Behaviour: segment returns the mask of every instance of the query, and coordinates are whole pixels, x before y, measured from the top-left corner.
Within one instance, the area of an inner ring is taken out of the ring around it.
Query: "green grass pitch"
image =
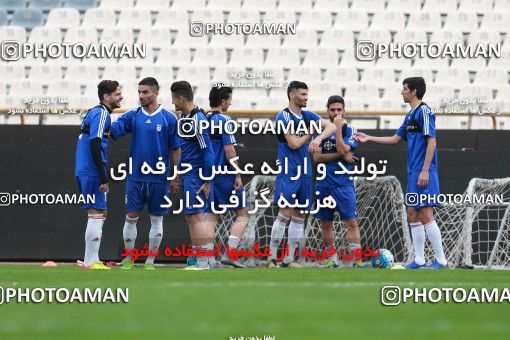
[[[0,265],[0,287],[25,287],[110,288],[129,287],[129,304],[19,304],[11,302],[0,306],[0,339],[60,338],[65,339],[139,339],[151,337],[155,339],[226,339],[243,336],[263,339],[264,335],[274,336],[278,339],[336,339],[361,336],[366,339],[510,339],[510,304],[441,303],[433,304],[406,304],[394,307],[383,306],[380,301],[380,288],[385,285],[394,284],[404,287],[475,287],[500,288],[509,287],[510,271],[443,270],[439,271],[418,270],[334,269],[319,268],[295,269],[220,269],[205,271],[183,271],[173,267],[161,267],[152,272],[137,268],[131,271],[123,271],[116,267],[109,271],[85,271],[76,266],[60,266],[53,269],[32,265]]]

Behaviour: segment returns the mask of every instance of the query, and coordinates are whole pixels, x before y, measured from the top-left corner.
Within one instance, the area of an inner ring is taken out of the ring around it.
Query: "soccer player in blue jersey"
[[[270,245],[271,255],[268,260],[268,267],[278,267],[277,260],[278,256],[277,251],[285,232],[285,228],[290,219],[288,238],[289,251],[281,263],[281,267],[302,267],[294,259],[294,253],[304,237],[305,212],[310,211],[313,197],[312,165],[310,160],[309,151],[317,152],[322,141],[333,134],[336,129],[335,125],[328,120],[324,119],[312,111],[304,110],[307,104],[308,96],[308,88],[305,83],[297,81],[291,81],[287,89],[289,105],[276,116],[276,126],[295,127],[286,131],[278,131],[278,160],[283,169],[277,176],[275,186],[274,205],[278,204],[280,197],[292,204],[296,202],[306,208],[279,207],[278,215],[274,222],[272,227]],[[321,123],[322,132],[317,137],[310,141],[313,135],[317,132],[310,128],[312,121]],[[303,124],[309,127],[306,133],[298,130]],[[302,171],[298,178],[298,166]]]
[[[435,259],[427,268],[438,269],[447,267],[447,261],[443,250],[441,234],[433,215],[433,206],[439,206],[433,196],[440,194],[439,188],[435,123],[435,116],[430,107],[422,99],[426,91],[425,80],[421,77],[411,77],[403,80],[403,88],[401,92],[404,102],[410,104],[411,109],[406,115],[403,123],[394,136],[388,137],[376,137],[367,135],[363,133],[357,133],[355,138],[362,142],[371,141],[382,144],[396,144],[402,139],[406,141],[408,146],[406,205],[408,206],[407,211],[410,224],[415,255],[414,261],[407,265],[407,269],[417,269],[425,266],[424,248],[425,244],[425,235],[427,235],[434,249]],[[419,198],[421,194],[432,198],[422,201]],[[417,203],[412,199],[418,197]]]
[[[237,249],[241,238],[245,232],[248,222],[247,198],[240,174],[216,174],[212,181],[212,185],[214,189],[214,198],[211,205],[211,214],[206,215],[207,223],[213,223],[216,227],[221,212],[216,215],[215,211],[222,211],[222,205],[230,205],[225,211],[235,211],[236,218],[230,229],[230,234],[228,240],[228,247],[231,249]],[[227,167],[231,170],[234,168],[229,164],[231,159],[237,157],[236,151],[234,147],[236,141],[234,135],[227,130],[225,123],[232,118],[224,114],[231,105],[232,97],[232,88],[222,85],[211,88],[209,95],[209,99],[211,110],[207,113],[211,128],[210,133],[210,137],[215,156],[214,166]],[[234,260],[229,257],[227,251],[220,260],[224,264],[239,268],[245,268],[238,260]],[[239,203],[235,206],[231,205],[230,200],[232,195],[236,195]]]
[[[321,201],[326,197],[331,195],[336,203],[336,208],[347,229],[347,238],[349,246],[349,257],[361,251],[361,244],[360,233],[357,221],[356,194],[353,181],[349,174],[335,174],[335,171],[340,170],[339,161],[348,170],[353,170],[355,158],[352,154],[359,143],[353,137],[357,130],[352,126],[344,123],[345,105],[344,99],[339,95],[330,96],[327,102],[327,112],[330,119],[336,125],[336,132],[321,143],[321,150],[313,155],[314,164],[324,163],[326,170],[326,178],[316,181],[316,189],[319,193],[316,198]],[[324,247],[335,247],[335,240],[333,224],[335,209],[321,207],[314,217],[321,221],[321,229]],[[339,267],[339,258],[335,252],[327,260],[326,267]],[[355,267],[363,267],[363,263],[359,261],[348,261]],[[340,148],[337,148],[337,138],[339,143]]]
[[[166,110],[158,103],[159,85],[155,78],[149,77],[141,80],[138,85],[138,93],[140,106],[123,114],[119,119],[111,124],[111,135],[113,139],[118,139],[131,132],[132,136],[130,151],[131,171],[128,175],[126,186],[126,214],[123,235],[125,247],[130,251],[134,248],[137,235],[136,226],[140,213],[146,203],[150,215],[151,227],[149,233],[149,251],[154,254],[158,251],[163,235],[163,215],[168,214],[168,209],[161,207],[166,203],[165,195],[169,195],[169,188],[167,179],[170,167],[170,156],[173,164],[177,164],[180,157],[180,149],[176,142],[177,126],[177,119],[174,113]],[[122,262],[122,269],[132,269],[135,265],[130,254]],[[148,256],[143,269],[154,270],[154,264],[155,256]]]
[[[209,123],[204,111],[193,103],[193,93],[191,85],[185,81],[176,81],[171,86],[172,102],[175,106],[176,110],[181,112],[178,124],[178,131],[181,149],[180,169],[183,163],[191,165],[191,170],[182,175],[182,196],[185,203],[184,212],[187,220],[194,249],[201,248],[211,252],[214,248],[215,226],[211,223],[205,223],[204,214],[209,208],[214,196],[214,191],[209,180],[201,177],[211,177],[214,163],[214,153],[207,128],[200,129],[200,126],[207,127]],[[217,264],[213,256],[198,256],[196,265],[188,262],[188,269],[207,269]]]
[[[120,108],[120,103],[123,99],[119,83],[112,80],[103,80],[98,85],[98,93],[100,104],[88,111],[81,124],[81,133],[77,141],[75,174],[81,195],[94,195],[94,203],[85,203],[83,208],[87,209],[88,219],[85,235],[85,252],[83,268],[88,269],[111,269],[99,261],[99,251],[102,234],[102,228],[107,215],[107,193],[109,189],[106,164],[107,160],[108,137],[111,121],[110,114],[114,108]]]

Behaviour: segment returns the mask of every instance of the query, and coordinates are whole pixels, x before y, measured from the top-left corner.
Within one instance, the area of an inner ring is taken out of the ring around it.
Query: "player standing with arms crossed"
[[[426,88],[425,80],[421,77],[409,77],[402,82],[403,88],[401,92],[404,102],[410,104],[411,109],[405,118],[403,123],[394,136],[388,137],[380,137],[370,136],[363,133],[357,133],[355,137],[359,142],[366,142],[370,141],[382,144],[396,144],[402,139],[406,140],[408,147],[406,203],[408,218],[410,223],[415,256],[414,261],[406,265],[406,269],[417,269],[426,266],[424,252],[426,233],[434,249],[435,261],[426,268],[439,269],[447,267],[447,261],[443,250],[441,234],[433,215],[433,206],[440,205],[435,200],[428,199],[422,202],[420,198],[422,194],[432,197],[440,194],[439,188],[435,124],[435,116],[430,107],[422,101]],[[410,204],[409,196],[417,198],[416,204]]]
[[[87,209],[88,219],[85,235],[85,252],[83,268],[88,269],[97,269],[110,270],[99,259],[99,251],[102,234],[102,228],[107,215],[107,193],[109,189],[106,165],[107,161],[108,136],[110,128],[111,119],[110,114],[113,110],[120,107],[120,103],[123,99],[118,81],[104,80],[98,84],[98,95],[100,104],[88,111],[81,124],[81,133],[77,142],[75,174],[81,195],[94,195],[94,203],[85,203],[83,209]]]
[[[313,187],[312,168],[309,151],[316,152],[324,139],[332,135],[336,129],[335,125],[311,111],[304,110],[307,104],[308,96],[308,86],[303,82],[291,81],[287,89],[289,105],[276,116],[276,125],[287,126],[293,124],[295,130],[285,134],[283,132],[278,135],[278,160],[284,169],[284,164],[288,163],[288,168],[279,173],[276,179],[273,205],[277,205],[279,199],[282,195],[288,202],[297,202],[301,205],[308,201],[308,205],[304,210],[310,212],[313,198],[312,191]],[[270,245],[271,255],[268,260],[267,266],[271,268],[278,267],[277,260],[277,251],[285,232],[285,228],[290,219],[288,234],[289,244],[289,252],[281,262],[281,267],[302,267],[294,261],[294,253],[300,242],[304,237],[304,230],[305,214],[299,209],[288,207],[280,207],[272,227]],[[310,121],[321,122],[322,133],[308,143],[315,131],[311,131]],[[307,134],[294,134],[300,122],[304,123],[309,130]],[[299,166],[302,174],[296,180],[290,179],[296,176]]]
[[[133,173],[129,173],[126,185],[126,215],[123,233],[125,248],[130,251],[134,248],[137,235],[137,222],[144,205],[147,204],[150,216],[151,226],[149,233],[149,251],[154,254],[158,251],[163,235],[163,215],[168,214],[168,209],[160,207],[166,203],[165,195],[169,194],[167,179],[170,167],[170,156],[174,165],[179,162],[180,154],[180,149],[175,139],[177,128],[177,119],[175,114],[162,108],[157,99],[159,92],[159,84],[155,78],[149,77],[141,80],[138,85],[138,95],[141,106],[125,113],[116,121],[111,124],[111,135],[114,140],[131,133],[132,137],[130,152],[130,157]],[[122,269],[132,269],[135,265],[130,254],[122,262]],[[156,256],[148,256],[143,269],[155,270],[154,261]],[[162,173],[157,163],[164,164],[164,172]],[[144,168],[144,162],[151,168]],[[159,173],[152,173],[152,169]],[[175,180],[171,185],[176,185]]]

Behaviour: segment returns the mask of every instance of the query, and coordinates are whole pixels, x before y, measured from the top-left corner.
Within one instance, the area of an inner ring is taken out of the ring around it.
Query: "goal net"
[[[493,268],[510,268],[510,218],[507,203],[481,204],[457,204],[445,205],[435,210],[436,220],[442,233],[444,250],[450,266],[465,264]],[[390,250],[398,264],[411,261],[414,257],[411,237],[407,221],[404,197],[400,183],[395,176],[386,176],[368,180],[360,177],[354,182],[357,196],[358,222],[360,228],[362,249],[369,247],[374,250],[382,248]],[[270,245],[271,227],[277,215],[278,209],[274,205],[267,208],[259,209],[250,215],[248,227],[239,248],[251,249],[258,242],[262,250]],[[463,196],[500,195],[506,203],[510,201],[510,178],[492,180],[473,178]],[[319,221],[309,215],[306,223],[305,238],[300,246],[301,252],[305,247],[312,252],[316,250],[320,252],[324,249]],[[267,197],[273,199],[276,176],[256,176],[245,186],[249,197],[254,197],[254,193],[268,188],[271,192]],[[235,215],[231,212],[223,216],[217,229],[217,240],[224,250],[228,239],[229,231]],[[335,246],[339,254],[347,248],[346,229],[336,213],[333,224],[336,242]],[[240,260],[249,266],[266,264],[266,259],[258,257],[245,257]],[[318,266],[322,263],[301,257],[298,261],[305,266]],[[432,248],[427,240],[426,257],[431,262],[433,258]],[[254,201],[250,199],[250,209],[254,209]],[[282,242],[287,243],[286,235]]]

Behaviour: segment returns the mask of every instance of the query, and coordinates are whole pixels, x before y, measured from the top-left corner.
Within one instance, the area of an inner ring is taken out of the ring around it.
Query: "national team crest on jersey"
[[[157,124],[156,130],[158,131],[158,132],[162,130],[162,125],[161,124]]]

